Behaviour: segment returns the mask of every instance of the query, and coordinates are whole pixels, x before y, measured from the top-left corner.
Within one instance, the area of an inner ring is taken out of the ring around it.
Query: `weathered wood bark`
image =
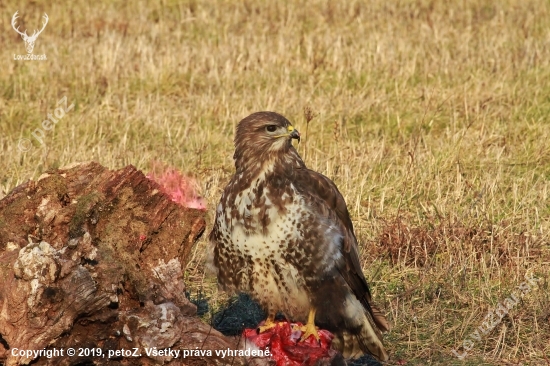
[[[111,171],[95,163],[86,163],[46,173],[36,181],[30,181],[16,188],[0,202],[0,362],[9,365],[29,364],[34,358],[13,354],[15,350],[65,349],[64,357],[35,358],[34,365],[65,365],[86,364],[109,365],[195,364],[200,365],[225,364],[229,361],[212,357],[174,358],[170,356],[147,357],[145,348],[200,349],[221,349],[234,348],[229,340],[194,316],[197,308],[184,297],[183,269],[192,246],[205,229],[204,212],[178,206],[159,190],[157,185],[131,166],[117,171]],[[68,347],[100,348],[105,356],[71,357],[65,354]],[[108,351],[139,348],[139,357],[107,357]]]

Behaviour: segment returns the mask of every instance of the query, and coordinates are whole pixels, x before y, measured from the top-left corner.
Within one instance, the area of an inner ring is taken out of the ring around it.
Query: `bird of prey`
[[[217,274],[219,286],[226,291],[248,293],[263,307],[268,316],[260,332],[275,327],[275,315],[281,311],[288,320],[305,323],[303,340],[312,335],[319,339],[316,325],[335,334],[332,346],[349,359],[368,353],[383,361],[389,357],[382,343],[382,333],[390,329],[385,317],[372,303],[370,291],[360,265],[357,242],[345,200],[333,182],[325,176],[307,168],[292,143],[292,139],[300,139],[300,134],[284,116],[273,112],[257,112],[243,119],[236,128],[234,161],[236,172],[224,190],[217,208],[215,223],[209,238],[214,251],[209,263]]]

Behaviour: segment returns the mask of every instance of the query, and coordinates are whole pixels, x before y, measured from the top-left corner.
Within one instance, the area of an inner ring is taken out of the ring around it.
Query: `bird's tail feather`
[[[357,358],[367,353],[372,355],[381,361],[387,361],[389,357],[382,343],[382,333],[389,329],[388,323],[378,308],[373,307],[373,317],[369,312],[365,311],[362,326],[358,333],[345,331],[337,335],[333,341],[333,347],[342,353],[345,358]]]
[[[389,331],[390,327],[388,322],[383,314],[377,306],[371,303],[370,305],[372,312],[372,317],[375,324],[381,332],[385,332]]]

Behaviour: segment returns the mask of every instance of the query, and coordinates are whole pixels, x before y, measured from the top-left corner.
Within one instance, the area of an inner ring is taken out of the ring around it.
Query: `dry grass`
[[[0,2],[0,69],[0,198],[22,182],[50,168],[92,159],[114,169],[130,164],[147,171],[155,158],[196,176],[211,209],[232,172],[232,139],[235,123],[258,109],[282,112],[305,133],[305,106],[315,114],[308,127],[305,141],[298,147],[309,166],[333,178],[346,198],[362,247],[365,273],[372,283],[374,295],[384,306],[394,327],[386,339],[394,363],[404,359],[410,364],[533,364],[550,364],[549,231],[550,131],[550,55],[549,2],[541,0],[468,0],[451,2],[418,0],[352,2],[320,1],[180,1],[94,2],[92,6],[81,0],[61,5],[53,2],[8,0]],[[494,330],[475,345],[463,362],[450,353],[481,323],[485,315],[521,283],[528,270],[540,279],[538,288],[531,291]],[[51,21],[38,39],[33,53],[47,55],[48,61],[13,61],[13,54],[25,54],[22,39],[11,29],[10,18],[19,9],[22,28],[38,28],[42,12],[47,12]],[[26,154],[17,150],[18,139],[28,137],[64,95],[76,106]],[[215,307],[225,298],[203,274],[204,238],[196,249],[187,275],[194,289],[203,286]]]

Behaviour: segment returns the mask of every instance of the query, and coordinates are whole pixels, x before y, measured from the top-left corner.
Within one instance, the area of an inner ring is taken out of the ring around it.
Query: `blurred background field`
[[[307,165],[334,180],[346,199],[360,242],[364,270],[375,298],[386,311],[393,327],[385,341],[392,358],[390,364],[427,365],[550,365],[550,249],[548,232],[550,223],[550,2],[541,0],[383,1],[177,1],[21,1],[3,0],[0,5],[0,199],[19,184],[50,169],[81,161],[94,160],[112,169],[132,164],[148,173],[153,161],[160,161],[195,177],[207,206],[208,234],[219,195],[233,172],[233,131],[237,121],[258,110],[275,110],[291,120],[304,137],[298,148]],[[539,281],[492,331],[477,341],[462,362],[452,352],[464,353],[463,342],[483,321],[484,317],[519,286],[528,272]],[[228,299],[204,273],[206,234],[196,247],[186,272],[190,292],[205,295],[214,311]],[[22,38],[11,28],[11,18],[18,9],[20,29],[39,29],[44,11],[50,20],[36,42],[33,54],[46,54],[47,61],[15,61],[14,54],[26,54]],[[38,143],[31,135],[64,96],[73,107]],[[306,128],[304,109],[310,109],[315,116]],[[29,139],[33,145],[21,145],[20,139]]]

